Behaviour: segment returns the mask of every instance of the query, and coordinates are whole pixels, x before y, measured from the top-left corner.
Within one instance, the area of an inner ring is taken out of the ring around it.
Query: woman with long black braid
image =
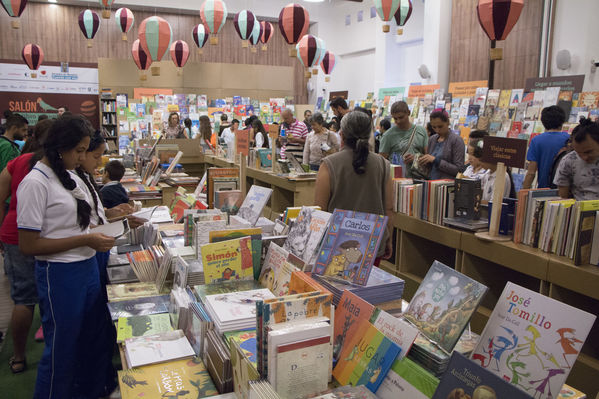
[[[116,386],[111,362],[112,352],[106,349],[113,344],[106,342],[109,335],[105,321],[105,304],[102,299],[98,269],[95,253],[109,250],[114,244],[114,238],[99,234],[89,234],[92,201],[86,193],[85,184],[74,174],[69,172],[84,161],[93,131],[88,121],[78,116],[66,116],[55,121],[43,146],[44,156],[23,180],[18,189],[17,222],[19,230],[19,248],[24,254],[36,256],[35,270],[45,342],[45,348],[39,364],[34,398],[96,398],[108,395]]]

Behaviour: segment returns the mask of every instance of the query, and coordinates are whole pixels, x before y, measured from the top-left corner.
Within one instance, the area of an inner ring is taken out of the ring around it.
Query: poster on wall
[[[43,65],[34,73],[25,65],[20,62],[16,63],[0,63],[0,111],[8,110],[23,115],[32,124],[36,123],[40,115],[46,115],[51,118],[57,117],[58,107],[65,106],[74,114],[81,114],[87,117],[95,128],[99,126],[98,71],[97,67],[81,67],[70,64],[67,69],[61,67],[60,62],[53,65]]]

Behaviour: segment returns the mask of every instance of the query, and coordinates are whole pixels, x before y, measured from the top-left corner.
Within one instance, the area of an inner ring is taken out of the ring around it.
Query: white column
[[[424,3],[424,35],[422,63],[427,66],[431,74],[431,78],[422,80],[422,84],[433,84],[438,83],[443,88],[447,89],[449,81],[449,75],[451,28],[452,0],[426,0]]]

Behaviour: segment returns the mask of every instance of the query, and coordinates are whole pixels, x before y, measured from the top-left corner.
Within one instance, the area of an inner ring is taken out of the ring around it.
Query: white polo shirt
[[[92,209],[92,212],[90,216],[90,220],[91,226],[98,226],[100,218],[106,223],[107,221],[103,204],[100,197],[98,193],[92,193],[85,183],[86,182],[82,182],[84,191],[88,195],[89,199],[88,201]],[[71,175],[74,179],[80,177],[74,171],[70,171]],[[93,198],[94,194],[97,196],[98,205],[99,206],[95,207]],[[94,178],[87,173],[85,173],[88,179]]]
[[[17,223],[19,229],[39,231],[40,237],[54,239],[65,238],[89,233],[89,228],[81,229],[77,221],[77,206],[76,201],[70,191],[64,188],[52,169],[39,161],[20,184],[17,191],[19,199],[17,206]],[[36,256],[36,259],[54,262],[68,263],[85,260],[95,256],[95,250],[89,247],[80,247],[71,250],[50,255]],[[85,191],[85,185],[79,177],[71,175],[77,185]]]

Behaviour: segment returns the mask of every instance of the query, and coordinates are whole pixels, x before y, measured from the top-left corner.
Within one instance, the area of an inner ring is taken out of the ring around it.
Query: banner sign
[[[481,80],[479,81],[455,82],[450,82],[448,92],[452,94],[453,98],[474,97],[478,88],[483,87],[488,87],[488,80]]]
[[[507,167],[523,168],[525,164],[527,145],[527,140],[511,138],[507,138],[492,136],[486,136],[483,140],[483,148],[482,161],[495,164],[502,161]]]
[[[549,87],[559,87],[563,91],[571,91],[574,93],[579,93],[583,91],[585,75],[570,75],[568,76],[559,76],[540,78],[530,78],[526,79],[524,92],[533,92],[537,90],[543,90]]]

